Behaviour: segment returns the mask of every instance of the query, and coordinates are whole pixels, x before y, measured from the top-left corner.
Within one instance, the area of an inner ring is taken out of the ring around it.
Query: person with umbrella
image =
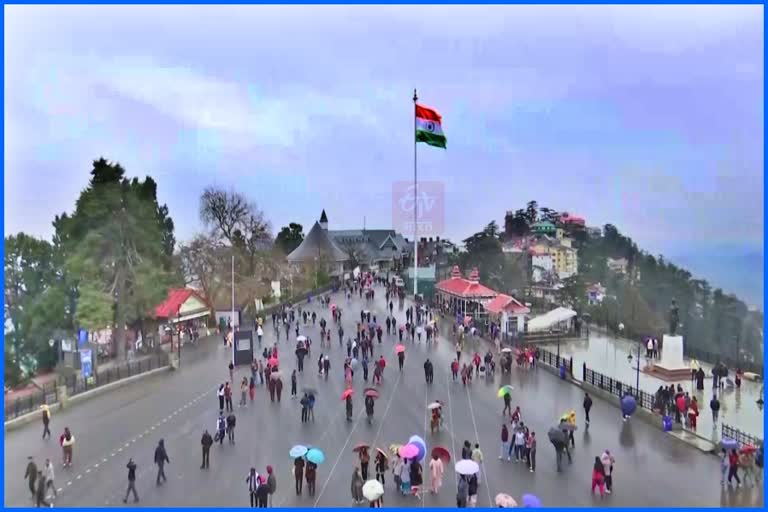
[[[611,494],[613,481],[612,476],[615,460],[613,456],[607,448],[600,457],[600,460],[603,465],[603,472],[605,479],[605,491],[607,494]]]
[[[351,484],[351,492],[354,504],[361,504],[363,501],[363,487],[364,481],[362,477],[361,479],[359,468],[355,467],[353,471],[352,479]]]
[[[411,488],[412,493],[416,498],[421,499],[420,488],[423,483],[423,471],[422,467],[420,463],[417,459],[413,459],[410,465],[409,472],[409,477]]]
[[[444,465],[437,451],[433,450],[432,454],[432,458],[429,463],[430,473],[431,478],[430,481],[430,494],[437,494],[442,486],[442,481],[444,473]]]
[[[383,486],[385,483],[385,473],[388,468],[388,459],[385,453],[381,450],[377,448],[377,452],[374,463],[376,474],[376,480],[380,482]]]
[[[468,501],[469,495],[469,486],[468,477],[465,475],[460,475],[458,479],[457,486],[457,508],[467,508]]]
[[[370,455],[368,451],[368,446],[364,445],[358,445],[358,454],[360,465],[361,478],[364,482],[368,480],[369,467],[370,459]]]
[[[374,412],[374,400],[373,396],[366,394],[365,399],[365,409],[369,424],[372,423]],[[367,480],[367,471],[363,476],[364,479]]]
[[[305,470],[305,461],[303,457],[299,456],[294,459],[293,473],[295,480],[295,490],[297,495],[299,496],[302,494],[304,474]]]
[[[346,416],[347,421],[352,421],[353,412],[352,393],[345,393]]]
[[[502,395],[504,403],[504,407],[502,412],[502,416],[505,416],[507,413],[511,415],[512,414],[511,405],[511,395],[508,391]]]
[[[400,350],[397,354],[398,360],[399,369],[402,373],[404,364],[405,354],[404,350]]]
[[[305,476],[308,487],[308,494],[311,498],[315,495],[316,481],[316,476],[317,464],[310,461],[307,461]]]

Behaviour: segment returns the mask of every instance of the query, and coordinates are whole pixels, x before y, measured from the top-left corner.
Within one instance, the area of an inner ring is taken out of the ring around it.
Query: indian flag
[[[443,133],[441,124],[442,120],[441,116],[434,109],[416,104],[416,142],[423,142],[429,145],[446,149],[446,138]]]

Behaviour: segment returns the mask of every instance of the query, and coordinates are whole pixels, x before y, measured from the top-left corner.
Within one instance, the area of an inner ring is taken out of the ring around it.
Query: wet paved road
[[[248,506],[246,472],[252,465],[262,472],[268,463],[274,466],[279,484],[274,506],[351,506],[350,482],[356,455],[350,450],[361,441],[384,448],[418,433],[430,447],[440,444],[456,453],[464,440],[479,441],[485,455],[485,479],[479,490],[478,506],[488,506],[497,492],[505,492],[517,497],[528,492],[538,495],[546,506],[763,506],[763,490],[757,489],[723,490],[719,485],[719,461],[636,419],[624,425],[616,408],[596,399],[589,431],[582,427],[580,390],[543,371],[517,371],[491,381],[477,380],[468,388],[450,381],[449,362],[453,355],[453,343],[442,338],[436,346],[407,344],[405,372],[398,372],[394,354],[395,336],[385,337],[376,354],[383,352],[388,362],[373,424],[366,422],[360,397],[355,398],[354,422],[346,422],[340,395],[343,388],[342,359],[346,352],[333,339],[331,376],[328,380],[318,379],[316,361],[320,351],[317,341],[298,384],[319,389],[315,424],[301,425],[299,404],[290,398],[287,384],[282,403],[270,403],[265,388],[257,388],[255,407],[237,408],[236,446],[212,447],[210,471],[200,471],[200,438],[204,427],[213,433],[218,406],[214,388],[227,378],[228,350],[212,340],[184,354],[181,372],[169,373],[95,399],[53,416],[54,441],[41,441],[39,423],[5,436],[5,505],[20,506],[31,504],[23,477],[27,455],[34,455],[39,464],[48,455],[56,462],[56,486],[63,489],[56,506],[121,506],[126,486],[126,460],[132,456],[138,465],[137,486],[142,506]],[[497,460],[502,403],[495,392],[503,382],[514,385],[513,405],[521,405],[524,420],[539,436],[537,473],[532,474],[521,465]],[[295,496],[287,451],[297,442],[322,447],[328,459],[318,470],[317,496]],[[573,464],[558,474],[555,470],[554,452],[545,434],[564,410],[574,407],[580,415]],[[592,461],[607,447],[617,458],[614,493],[603,501],[589,495]],[[388,473],[385,506],[455,507],[455,476],[451,467],[447,469],[442,491],[421,501],[395,494]],[[377,288],[377,298],[372,306],[336,297],[344,310],[344,330],[352,333],[361,308],[370,308],[381,322],[385,317],[383,291]],[[171,462],[166,468],[168,483],[159,488],[154,485],[153,451],[158,439],[164,437]],[[66,424],[71,427],[77,439],[72,469],[61,469],[57,436]],[[447,402],[446,429],[433,437],[428,433],[426,404],[436,399]],[[426,386],[422,366],[427,354],[435,364],[434,384]],[[285,338],[279,343],[284,371],[296,364],[287,357]],[[312,339],[319,338],[319,326],[304,329]],[[355,389],[362,390],[362,371],[355,374]],[[272,342],[271,320],[267,320],[266,342]],[[400,324],[404,322],[404,312],[394,310]],[[320,310],[320,316],[330,317],[328,310]],[[240,377],[250,374],[243,368]]]

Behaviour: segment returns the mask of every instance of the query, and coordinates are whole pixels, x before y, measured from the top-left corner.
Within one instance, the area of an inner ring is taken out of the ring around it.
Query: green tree
[[[304,238],[303,227],[301,224],[295,223],[290,223],[289,225],[282,228],[276,237],[275,244],[286,255],[287,255],[294,251],[302,242]]]
[[[92,330],[116,324],[114,340],[119,358],[125,358],[125,323],[141,320],[153,306],[164,299],[173,278],[170,269],[172,264],[173,222],[167,215],[167,208],[157,204],[156,186],[150,177],[143,181],[126,179],[123,167],[102,158],[94,162],[89,185],[81,194],[76,203],[75,212],[70,216],[63,215],[56,219],[57,234],[66,254],[66,268],[69,276],[77,276],[77,299],[76,317],[78,325]]]

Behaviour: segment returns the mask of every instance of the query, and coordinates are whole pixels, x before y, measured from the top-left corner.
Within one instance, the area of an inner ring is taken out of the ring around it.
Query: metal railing
[[[36,389],[27,396],[8,400],[5,400],[5,421],[13,419],[21,415],[38,410],[42,405],[54,403],[58,401],[58,396],[57,387],[55,382],[50,382],[40,387],[43,389]]]
[[[723,423],[721,431],[721,438],[724,438],[736,440],[741,446],[748,444],[755,446],[762,445],[763,440],[740,430],[727,424]]]
[[[734,358],[729,356],[724,356],[694,347],[691,347],[686,343],[684,347],[684,353],[686,357],[713,364],[720,362],[724,363],[729,368],[735,369],[739,368],[744,371],[762,374],[764,369],[762,361],[751,362],[744,360],[738,361]]]
[[[165,352],[161,352],[151,357],[135,361],[130,361],[107,369],[99,370],[92,376],[86,379],[81,376],[74,375],[60,378],[60,385],[67,386],[67,396],[73,396],[98,387],[123,379],[151,371],[169,365],[169,355]],[[58,382],[49,382],[40,390],[36,390],[28,396],[18,398],[5,401],[5,422],[25,414],[36,411],[44,404],[50,405],[58,402]]]

